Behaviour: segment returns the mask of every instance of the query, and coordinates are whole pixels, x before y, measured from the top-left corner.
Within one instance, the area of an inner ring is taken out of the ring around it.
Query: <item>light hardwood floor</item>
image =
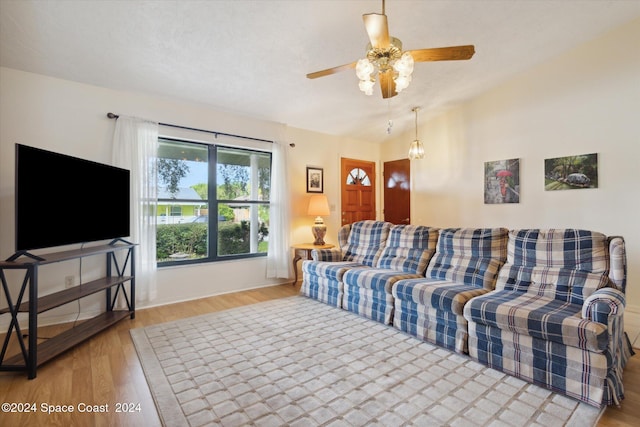
[[[160,421],[129,333],[130,329],[231,308],[263,301],[295,295],[300,289],[289,284],[213,297],[136,311],[136,320],[125,319],[116,325],[41,366],[35,380],[27,380],[25,373],[0,373],[0,402],[35,403],[37,408],[35,413],[0,413],[0,426],[12,426],[159,426]],[[639,354],[631,358],[624,375],[626,397],[621,407],[608,407],[598,425],[607,427],[620,426],[637,426],[640,422],[640,350]],[[42,413],[43,405],[74,405],[75,413]],[[99,410],[108,405],[109,413],[78,413],[77,408],[83,408],[81,404],[102,406]],[[69,327],[65,325],[40,329],[39,336],[44,337]],[[116,412],[118,404],[134,404],[132,412]]]

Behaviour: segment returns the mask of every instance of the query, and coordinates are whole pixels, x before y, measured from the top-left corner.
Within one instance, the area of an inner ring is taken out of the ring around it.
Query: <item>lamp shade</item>
[[[330,215],[330,211],[327,197],[324,195],[312,195],[308,207],[308,215],[315,216],[326,216]]]

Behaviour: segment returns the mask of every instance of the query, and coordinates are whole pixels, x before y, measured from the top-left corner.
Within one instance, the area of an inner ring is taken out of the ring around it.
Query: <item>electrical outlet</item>
[[[70,288],[74,286],[75,279],[74,276],[65,276],[65,288]]]

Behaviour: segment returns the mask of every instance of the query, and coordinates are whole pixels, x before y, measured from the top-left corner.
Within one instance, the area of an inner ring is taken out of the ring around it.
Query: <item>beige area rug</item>
[[[523,426],[594,426],[603,411],[490,369],[468,358],[420,341],[393,328],[302,296],[295,296],[132,330],[131,334],[161,419],[168,427],[213,425],[228,426]]]

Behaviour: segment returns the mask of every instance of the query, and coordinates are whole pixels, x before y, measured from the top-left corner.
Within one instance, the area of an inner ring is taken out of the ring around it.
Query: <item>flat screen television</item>
[[[130,172],[124,169],[20,144],[16,144],[15,207],[16,252],[125,237],[130,236]]]

